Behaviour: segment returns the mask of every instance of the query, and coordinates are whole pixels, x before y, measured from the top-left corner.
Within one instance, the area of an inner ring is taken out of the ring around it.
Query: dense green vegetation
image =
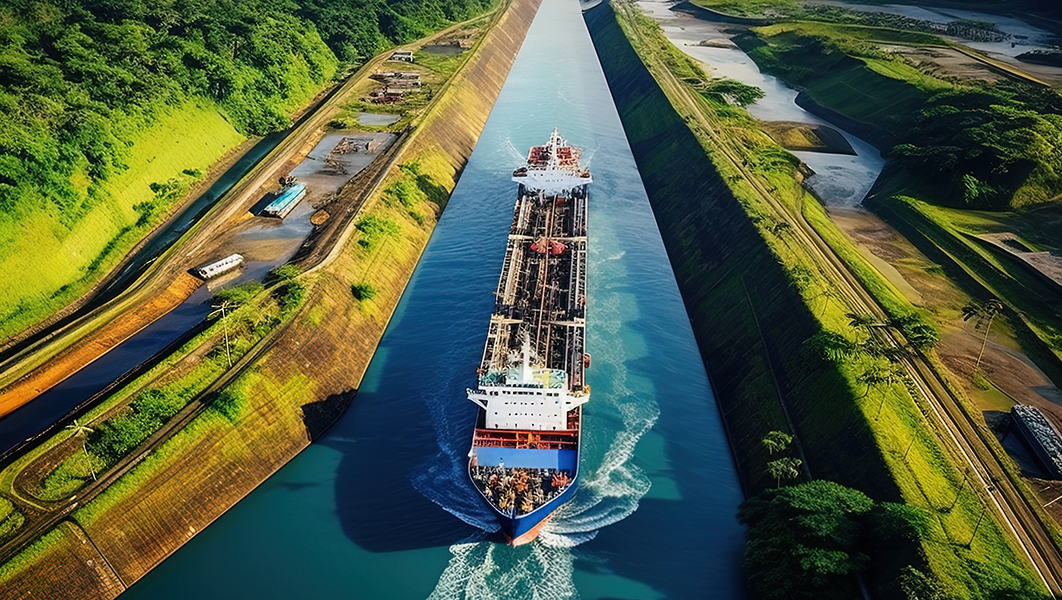
[[[914,191],[945,205],[998,210],[1052,202],[1062,191],[1062,147],[1056,141],[1062,137],[1062,95],[1051,89],[1013,80],[992,84],[973,80],[947,81],[926,75],[875,42],[927,44],[934,40],[904,39],[916,34],[887,30],[795,22],[756,29],[756,38],[746,37],[739,43],[762,68],[802,88],[816,103],[854,120],[863,133],[887,150],[890,173],[907,174]]]
[[[115,464],[163,426],[261,340],[274,330],[301,305],[307,285],[298,278],[299,269],[291,265],[285,265],[270,272],[266,278],[266,285],[254,282],[219,292],[215,298],[214,322],[207,330],[187,343],[170,359],[159,365],[115,395],[111,410],[96,418],[90,412],[84,426],[70,427],[80,441],[75,452],[44,477],[32,494],[42,500],[59,500],[77,491],[98,473]],[[215,413],[231,419],[241,408],[241,399],[226,390],[207,400]],[[191,362],[186,357],[204,354]]]
[[[944,204],[996,209],[1004,209],[1042,203],[1062,193],[1062,147],[1057,143],[1062,137],[1062,96],[1050,89],[1016,84],[1001,84],[974,90],[960,90],[931,96],[910,119],[898,145],[888,154],[894,167],[920,174],[921,187]]]
[[[851,598],[858,595],[852,575],[863,570],[880,555],[894,550],[893,541],[923,537],[928,528],[927,516],[919,510],[904,504],[876,502],[862,493],[829,481],[817,480],[790,487],[766,491],[744,502],[738,514],[739,520],[748,527],[745,559],[749,569],[758,574],[749,581],[758,597],[764,600]]]
[[[797,161],[766,137],[745,111],[695,91],[696,65],[665,39],[656,23],[622,3],[611,3],[623,31],[617,35],[588,15],[591,33],[640,169],[720,405],[747,489],[756,493],[792,478],[796,459],[805,460],[811,473],[884,501],[902,502],[926,519],[915,535],[890,539],[888,548],[866,563],[865,582],[877,598],[905,598],[916,587],[940,589],[949,598],[1042,597],[1037,580],[998,522],[986,516],[984,500],[965,481],[961,465],[925,414],[929,410],[898,362],[905,349],[884,348],[874,333],[887,326],[902,331],[912,347],[931,348],[938,335],[929,320],[872,267],[798,182]],[[853,311],[821,258],[800,240],[798,214],[805,218],[887,310],[887,323]],[[759,442],[769,431],[793,435],[796,456],[771,457]],[[772,565],[750,561],[749,580],[762,579]],[[795,561],[782,561],[795,581],[807,575]],[[677,179],[666,165],[684,164],[683,176]],[[638,51],[623,50],[623,40]],[[859,557],[858,543],[850,556]]]
[[[161,219],[217,158],[245,138],[287,127],[290,114],[331,81],[341,63],[358,63],[389,45],[402,43],[486,9],[494,0],[373,0],[311,1],[300,6],[280,0],[242,0],[238,2],[75,0],[71,2],[15,0],[0,7],[0,278],[0,341],[37,322],[82,294]],[[29,267],[40,274],[25,287],[10,284]]]

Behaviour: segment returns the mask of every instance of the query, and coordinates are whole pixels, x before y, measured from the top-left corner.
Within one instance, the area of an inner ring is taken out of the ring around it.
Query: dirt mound
[[[329,213],[323,209],[317,211],[311,216],[310,221],[312,225],[316,226],[320,226],[327,222],[330,217]]]

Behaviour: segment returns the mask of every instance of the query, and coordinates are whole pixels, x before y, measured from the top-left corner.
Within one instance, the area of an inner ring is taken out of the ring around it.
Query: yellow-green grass
[[[67,228],[54,206],[41,206],[27,210],[16,219],[0,219],[0,340],[26,329],[80,297],[101,277],[116,265],[127,252],[163,218],[167,211],[184,193],[177,193],[160,201],[163,205],[150,222],[137,225],[140,214],[133,207],[139,203],[157,201],[149,185],[177,179],[179,192],[187,191],[201,176],[185,174],[205,172],[223,155],[245,139],[225,119],[216,106],[208,102],[189,102],[161,109],[151,123],[134,132],[126,169],[103,181],[99,187],[103,199]],[[83,186],[87,184],[87,177],[81,172],[74,177]]]
[[[41,489],[35,494],[38,499],[49,501],[55,501],[69,496],[81,488],[86,483],[92,479],[94,474],[97,474],[107,465],[101,460],[80,448],[51,473],[47,475],[41,485]]]
[[[961,460],[949,449],[923,414],[929,409],[919,404],[902,384],[894,384],[863,397],[863,388],[857,380],[870,358],[859,356],[837,363],[855,403],[906,503],[925,509],[933,518],[930,534],[918,543],[930,568],[955,597],[990,598],[996,589],[1021,589],[1042,595],[1039,583],[1012,540],[994,518],[985,520],[977,531],[977,539],[968,545],[986,504],[978,496],[973,485],[963,483]],[[800,266],[816,274],[820,268],[808,251],[775,227],[783,217],[755,190],[722,152],[721,144],[740,157],[742,161],[792,213],[803,204],[803,191],[796,183],[794,166],[778,159],[770,141],[743,129],[748,121],[729,118],[734,110],[721,110],[699,96],[687,95],[702,105],[691,108],[675,90],[675,81],[660,72],[660,66],[670,62],[657,56],[642,54],[644,62],[695,134],[779,261],[792,273]],[[826,234],[826,238],[886,308],[913,310],[905,298],[866,262],[855,246],[826,218],[821,208],[812,207],[807,214]],[[821,287],[831,284],[812,280],[798,285],[805,303],[825,330],[836,332],[855,341],[864,337],[848,324],[848,307],[821,297]],[[632,44],[641,52],[660,45],[647,42],[654,28],[639,27],[644,19],[619,20]],[[694,119],[695,110],[714,123],[718,142]]]
[[[775,12],[779,10],[791,10],[799,8],[800,4],[795,0],[692,0],[692,3],[698,6],[730,15],[746,17],[760,17],[766,13]]]
[[[8,499],[4,497],[0,497],[0,545],[18,530],[24,521],[24,517],[19,511],[15,510],[14,504]]]
[[[0,587],[24,569],[56,552],[60,549],[59,543],[63,540],[63,534],[58,528],[54,528],[32,544],[21,551],[5,563],[0,564]]]
[[[229,312],[224,323],[220,320],[147,373],[131,383],[83,417],[82,422],[94,428],[128,410],[113,410],[146,389],[159,390],[190,401],[227,371],[229,358],[226,354],[225,331],[228,330],[228,354],[233,362],[237,361],[268,333],[271,324],[278,323],[281,309],[268,291],[263,291],[250,302]],[[86,453],[79,449],[44,477],[36,497],[42,500],[57,500],[73,494],[91,480],[94,467],[96,473],[112,465],[106,460],[90,452]],[[162,376],[172,374],[176,362],[196,352],[200,355],[194,366],[175,378]],[[94,420],[93,416],[100,415],[105,411],[111,413],[103,420]],[[145,439],[154,431],[143,431]]]
[[[983,212],[944,208],[909,196],[893,196],[885,205],[891,214],[905,220],[963,269],[971,279],[1007,304],[1054,356],[1053,363],[1043,366],[1050,372],[1059,372],[1058,361],[1062,361],[1062,314],[1058,310],[1058,291],[1008,253],[973,237],[982,233],[1005,230],[1008,217],[998,217]],[[1023,347],[1035,355],[1036,349],[1023,342]]]
[[[830,40],[843,44],[858,41],[878,42],[922,46],[944,46],[948,43],[942,38],[931,34],[887,28],[811,21],[786,21],[786,22],[755,28],[756,34],[771,37],[784,33],[793,33],[804,36]]]
[[[867,65],[870,70],[880,75],[896,80],[912,84],[924,93],[929,94],[954,90],[957,86],[953,83],[926,74],[899,59],[884,59],[862,58],[863,62]]]
[[[225,390],[237,397],[232,414],[224,415],[212,410],[206,410],[129,472],[91,501],[77,510],[74,516],[81,525],[89,527],[110,510],[135,495],[140,487],[161,471],[187,458],[187,452],[208,436],[226,431],[257,409],[253,397],[283,399],[284,406],[270,409],[291,413],[293,408],[316,400],[318,384],[307,376],[299,373],[280,381],[267,377],[255,366],[238,376]],[[431,226],[420,223],[410,215],[411,209],[424,209],[429,196],[419,198],[411,205],[402,202],[392,191],[399,180],[415,177],[409,168],[394,171],[369,201],[358,222],[368,218],[387,221],[396,227],[372,238],[371,243],[363,244],[367,236],[358,230],[342,251],[339,266],[319,279],[327,283],[332,276],[342,279],[345,289],[357,282],[372,281],[378,276],[380,263],[389,259],[398,250],[393,242],[400,239],[424,238]],[[429,189],[452,189],[453,182],[448,161],[442,156],[426,154],[419,157],[416,163],[419,176],[430,181]],[[391,307],[384,305],[382,295],[352,303],[351,311],[342,316],[351,319],[364,319],[386,322]],[[320,311],[310,304],[298,312],[293,320],[312,326],[322,318]],[[244,454],[250,450],[236,443],[233,436],[223,436],[229,450],[236,456]],[[314,295],[311,288],[306,297]]]

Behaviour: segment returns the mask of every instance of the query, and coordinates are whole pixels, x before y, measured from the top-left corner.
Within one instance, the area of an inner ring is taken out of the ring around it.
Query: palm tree
[[[834,288],[825,285],[820,292],[815,297],[823,297],[823,303],[819,318],[821,320],[831,299],[836,300],[839,296],[837,292]]]
[[[780,431],[771,431],[763,438],[762,442],[770,454],[773,454],[785,450],[793,440],[792,436]]]
[[[773,223],[769,229],[777,237],[788,247],[788,242],[785,238],[792,232],[792,227],[789,222],[782,220],[778,220]]]
[[[97,478],[92,459],[87,450],[87,436],[95,431],[75,419],[72,423],[66,426],[65,429],[72,430],[74,436],[80,436],[82,440],[83,452],[85,453],[93,480],[95,481]]]
[[[776,488],[780,486],[780,481],[784,478],[788,480],[797,478],[800,474],[800,468],[803,462],[799,459],[790,457],[786,457],[767,463],[768,473],[776,479]]]
[[[869,332],[870,327],[879,327],[882,325],[877,318],[872,315],[865,313],[849,312],[845,315],[849,320],[849,324],[855,328],[864,328]]]
[[[232,310],[232,303],[228,300],[223,300],[218,304],[212,307],[216,309],[208,315],[208,318],[212,318],[220,314],[224,332],[225,345],[228,367],[232,367],[231,355],[230,351],[228,329],[228,325],[226,317],[227,311]]]
[[[874,363],[857,376],[857,380],[866,386],[864,393],[859,397],[863,398],[867,396],[871,388],[879,383],[880,383],[884,368],[880,363]]]
[[[827,330],[822,330],[814,335],[805,342],[817,354],[822,358],[834,362],[843,362],[851,359],[861,351],[861,347],[841,334]]]
[[[884,365],[876,363],[861,373],[858,378],[860,382],[866,384],[866,389],[862,397],[866,397],[869,393],[871,387],[877,387],[881,386],[881,398],[878,409],[875,416],[875,421],[879,418],[884,402],[886,396],[885,391],[888,386],[901,379],[902,375],[902,368],[898,365],[892,364]]]
[[[984,326],[985,332],[978,356],[975,362],[974,373],[976,374],[979,368],[979,364],[982,358],[994,317],[1004,309],[1003,304],[997,299],[993,298],[981,305],[974,303],[970,303],[963,307],[963,320],[966,321],[973,319],[977,322],[974,328]]]

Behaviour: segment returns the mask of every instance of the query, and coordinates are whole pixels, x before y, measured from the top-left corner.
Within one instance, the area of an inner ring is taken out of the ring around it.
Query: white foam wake
[[[467,541],[450,547],[452,556],[429,600],[499,600],[504,599],[571,600],[580,597],[572,580],[574,569],[574,558],[568,549],[537,543],[517,548],[512,548],[485,541]]]

